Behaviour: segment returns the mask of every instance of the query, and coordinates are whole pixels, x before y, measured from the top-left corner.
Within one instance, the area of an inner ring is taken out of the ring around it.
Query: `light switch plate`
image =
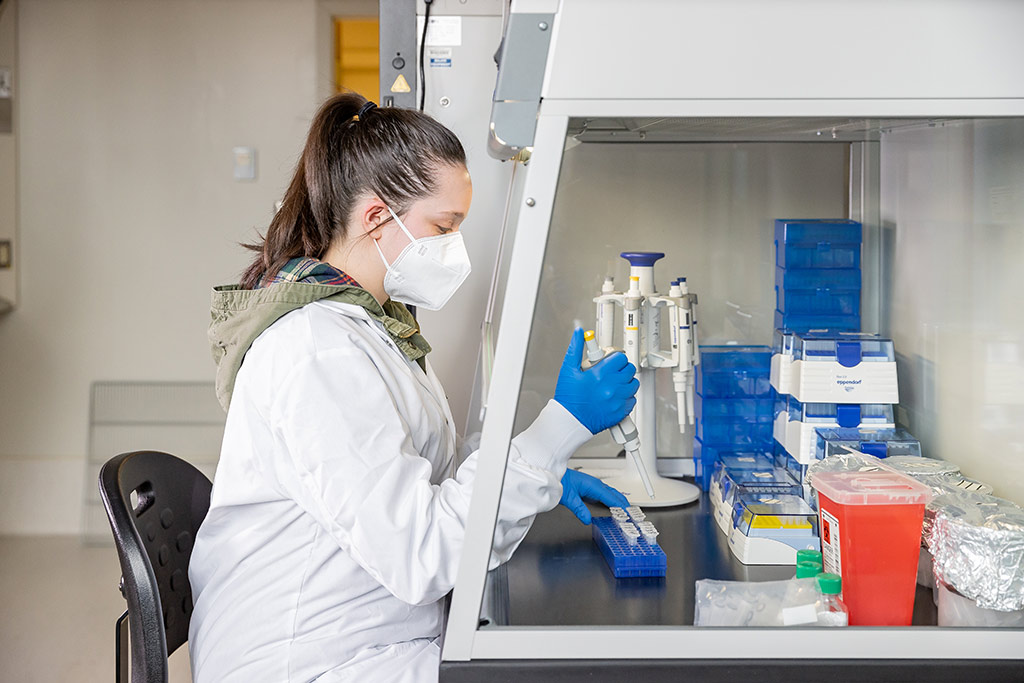
[[[12,266],[12,245],[10,240],[0,240],[0,269],[10,269]]]
[[[244,181],[255,180],[257,175],[256,162],[256,149],[253,147],[233,147],[234,167],[234,171],[233,176],[236,181]]]

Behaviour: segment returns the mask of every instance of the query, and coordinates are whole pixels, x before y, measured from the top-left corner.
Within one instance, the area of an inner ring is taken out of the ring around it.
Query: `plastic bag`
[[[809,465],[806,474],[806,479],[813,487],[813,479],[816,474],[826,472],[848,472],[852,471],[865,472],[877,471],[885,469],[895,471],[885,466],[883,460],[871,455],[849,449],[847,453],[835,454],[821,460],[817,460]]]
[[[694,625],[708,627],[758,627],[816,625],[818,619],[817,614],[820,595],[814,578],[781,581],[759,582],[725,581],[705,579],[696,581],[695,610]]]

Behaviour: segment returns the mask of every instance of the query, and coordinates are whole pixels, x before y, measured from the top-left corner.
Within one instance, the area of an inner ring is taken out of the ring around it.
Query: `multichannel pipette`
[[[633,461],[647,493],[652,499],[655,494],[649,475],[640,456],[640,446],[637,427],[631,418],[627,415],[621,422],[608,429],[616,443],[622,445]],[[588,329],[584,334],[586,349],[587,359],[591,364],[595,364],[604,358],[605,354],[597,344],[594,331]]]

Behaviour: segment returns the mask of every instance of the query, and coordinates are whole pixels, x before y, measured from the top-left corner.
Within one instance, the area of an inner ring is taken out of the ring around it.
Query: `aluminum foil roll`
[[[929,507],[932,514],[931,528],[926,531],[925,540],[933,556],[935,576],[984,608],[1002,611],[1024,610],[1024,511],[1014,503],[989,495],[959,491],[951,491],[934,499]]]
[[[993,490],[991,486],[965,477],[959,474],[929,474],[925,475],[910,475],[932,488],[935,497],[926,507],[924,516],[922,534],[922,545],[927,548],[935,517],[937,506],[943,505],[943,496],[952,495],[957,499],[965,502],[973,496],[979,496],[978,502],[986,500]]]
[[[993,494],[993,487],[985,483],[966,477],[961,474],[950,474],[932,475],[911,475],[923,483],[930,486],[938,497],[952,491],[960,491],[978,494],[989,495]]]

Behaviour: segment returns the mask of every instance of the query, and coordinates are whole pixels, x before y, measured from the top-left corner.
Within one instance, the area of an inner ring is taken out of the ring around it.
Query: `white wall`
[[[211,380],[213,368],[206,340],[210,286],[235,280],[249,258],[237,245],[264,228],[293,168],[317,101],[315,0],[133,0],[22,0],[19,7],[19,63],[20,299],[18,309],[0,319],[0,532],[78,532],[87,442],[89,386],[93,380]],[[233,182],[231,147],[244,144],[258,148],[259,176],[256,182]]]
[[[210,286],[235,281],[250,257],[237,243],[251,240],[268,225],[274,203],[286,187],[317,104],[332,91],[332,15],[374,16],[376,0],[21,0],[19,11],[19,105],[20,297],[16,310],[0,319],[0,533],[78,533],[84,487],[93,485],[87,465],[89,386],[94,381],[212,381],[214,369],[206,339]],[[432,111],[465,139],[475,186],[471,233],[475,274],[444,312],[424,318],[425,332],[434,347],[431,360],[448,390],[458,425],[465,419],[508,168],[486,158],[483,148],[499,19],[489,15],[492,3],[473,3],[458,63],[448,74],[429,74],[431,86],[452,99],[451,109]],[[250,183],[233,182],[231,148],[242,145],[258,149],[259,178]]]
[[[883,257],[891,308],[884,318],[899,355],[901,405],[897,419],[921,439],[925,454],[957,463],[966,475],[993,484],[996,494],[1024,505],[1024,311],[1020,300],[1024,284],[1024,119],[1010,119],[948,124],[894,132],[883,138],[881,158]]]
[[[16,187],[17,156],[15,131],[18,123],[15,119],[9,132],[5,132],[7,128],[0,129],[0,240],[11,240],[12,248],[16,248],[17,216]],[[0,100],[0,106],[13,108],[12,102],[16,101],[18,84],[16,39],[17,5],[16,0],[4,0],[0,6],[0,68],[10,69],[13,81],[13,98]],[[17,279],[16,275],[17,257],[13,261],[13,267],[0,270],[0,317],[17,298]]]

